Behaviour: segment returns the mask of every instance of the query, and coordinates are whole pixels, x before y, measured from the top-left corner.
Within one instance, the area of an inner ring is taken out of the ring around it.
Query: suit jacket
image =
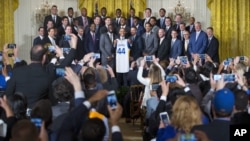
[[[132,41],[132,45],[130,51],[130,56],[133,57],[134,61],[135,60],[142,56],[142,52],[144,48],[143,47],[143,42],[141,36],[137,35],[136,36],[134,40],[133,42],[132,35],[129,39]]]
[[[133,21],[133,16],[131,19],[130,15],[127,19],[126,25],[128,25],[130,27],[134,26]],[[131,24],[132,21],[132,26]],[[139,21],[138,20],[138,22],[139,22]]]
[[[189,40],[189,53],[191,54],[193,53],[204,54],[207,46],[208,39],[207,35],[204,31],[200,31],[200,33],[196,41],[196,32],[192,33]]]
[[[157,58],[159,58],[161,60],[168,60],[169,58],[171,46],[171,40],[170,40],[165,37],[160,45],[160,41],[159,39],[159,44],[157,52],[157,56],[156,54]]]
[[[195,26],[196,25],[192,24],[192,29],[190,29],[191,27],[191,25],[189,25],[186,27],[186,31],[187,29],[190,33],[190,34],[194,32],[195,32]]]
[[[145,32],[145,30],[143,26],[139,24],[138,25],[136,28],[137,28],[137,33],[135,33],[139,36],[142,36]]]
[[[65,41],[64,39],[64,35],[62,36],[61,37],[59,43],[59,47],[62,48],[69,48],[70,46],[70,45],[69,41]]]
[[[165,37],[168,39],[172,39],[171,33],[174,28],[173,26],[170,26],[168,30],[165,28]]]
[[[49,75],[43,67],[41,63],[30,63],[32,64],[26,66],[17,68],[13,70],[13,74],[11,78],[7,81],[6,95],[8,96],[12,95],[16,92],[21,92],[25,96],[26,96],[29,109],[30,108],[32,108],[36,102],[42,99],[48,98],[48,94],[50,85],[52,81]]]
[[[173,29],[177,30],[178,34],[180,30],[179,25],[180,24],[174,24],[173,27]]]
[[[57,32],[58,37],[61,38],[63,34],[64,35],[65,34],[65,30],[62,24],[58,29]]]
[[[112,68],[114,68],[114,63],[113,61],[109,61],[108,63],[107,57],[110,56],[114,55],[115,47],[114,49],[113,41],[110,40],[108,33],[103,33],[100,38],[100,42],[99,44],[101,55],[101,61],[102,65],[107,65],[107,64],[111,65]],[[113,40],[117,39],[117,36],[114,32],[113,35]]]
[[[219,64],[219,53],[218,55],[219,49],[219,42],[217,38],[213,36],[210,42],[210,44],[208,41],[208,45],[206,49],[205,53],[209,55],[214,62],[218,62]]]
[[[166,27],[165,22],[166,17],[164,17],[164,20],[162,26],[161,23],[161,18],[158,19],[156,25],[157,23],[157,26],[163,29],[167,28]]]
[[[48,44],[46,45],[52,45],[52,44],[48,36],[45,36],[42,41],[42,44],[44,45]],[[57,41],[58,40],[54,39],[56,44],[58,45]]]
[[[41,40],[40,36],[37,36],[33,41],[33,46],[40,44],[43,44],[42,39]]]
[[[61,26],[61,17],[57,16],[56,17],[56,21],[55,23],[52,17],[52,15],[48,15],[47,17],[46,15],[44,22],[44,26],[45,28],[43,29],[47,29],[47,22],[50,21],[48,20],[53,21],[54,27],[57,28]]]
[[[83,20],[82,16],[80,16],[75,19],[77,19],[79,23],[78,22],[79,26],[87,27],[86,26],[86,24],[85,26]],[[93,22],[91,18],[87,16],[86,19],[87,17],[88,25],[89,25]]]
[[[100,35],[104,33],[107,33],[108,31],[107,27],[105,25],[101,27],[100,30]]]
[[[179,56],[181,55],[182,51],[182,45],[181,40],[177,39],[176,39],[172,46],[171,45],[170,53],[169,57],[171,58],[175,58],[175,59]]]
[[[158,37],[152,32],[151,31],[148,37],[146,37],[146,33],[144,33],[142,37],[144,41],[143,44],[144,42],[144,48],[146,52],[148,52],[149,55],[154,55],[156,52],[158,48]]]
[[[85,43],[85,39],[83,36],[82,39],[78,36],[77,35],[78,38],[77,43],[76,54],[75,58],[78,60],[81,60],[84,56],[86,54],[86,50],[84,45]]]
[[[210,140],[215,141],[229,141],[230,133],[229,126],[230,128],[230,121],[221,120],[217,119],[215,119],[215,120],[208,124],[204,125],[202,125],[194,126],[192,130],[200,130],[206,133],[206,134]]]
[[[86,34],[85,39],[85,49],[86,53],[95,52],[93,53],[97,53],[101,52],[99,50],[99,35],[97,34],[95,34],[95,40],[93,40],[91,32],[90,31]]]
[[[189,44],[188,42],[187,49],[186,51],[185,48],[185,40],[183,40],[182,43],[182,56],[187,56],[189,59],[191,56],[189,52]]]
[[[117,25],[116,18],[116,17],[112,19],[112,24],[113,24],[115,28],[120,26],[120,19],[118,24]]]

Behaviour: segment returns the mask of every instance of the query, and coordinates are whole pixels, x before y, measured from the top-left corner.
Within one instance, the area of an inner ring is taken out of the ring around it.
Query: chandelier
[[[39,24],[43,23],[45,16],[49,15],[50,13],[50,7],[51,7],[47,0],[46,1],[42,1],[44,2],[37,8],[36,7],[35,19],[37,24]]]
[[[183,21],[189,21],[187,20],[191,17],[191,13],[187,10],[188,9],[183,6],[184,2],[180,3],[182,2],[179,0],[178,0],[177,4],[174,8],[173,6],[173,10],[172,8],[173,12],[169,12],[168,14],[169,18],[170,16],[173,20],[175,16],[176,15],[178,14],[182,16]]]

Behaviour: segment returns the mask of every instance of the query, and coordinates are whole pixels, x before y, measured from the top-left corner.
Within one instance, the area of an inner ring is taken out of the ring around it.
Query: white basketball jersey
[[[129,72],[129,54],[130,50],[128,46],[128,40],[126,39],[122,40],[118,39],[117,41],[116,54],[116,72],[119,73],[125,73]]]

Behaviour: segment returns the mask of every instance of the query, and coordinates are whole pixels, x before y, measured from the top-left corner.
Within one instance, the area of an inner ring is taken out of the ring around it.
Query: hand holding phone
[[[181,63],[182,64],[186,65],[188,63],[188,59],[187,56],[179,56],[179,59]]]
[[[167,75],[165,79],[166,81],[172,83],[176,82],[177,78],[177,76],[173,75]]]
[[[55,51],[55,46],[51,46],[53,45],[49,46],[48,45],[48,50],[50,53],[54,53]]]
[[[65,68],[63,67],[56,67],[56,71],[55,69],[56,73],[57,74],[55,75],[60,77],[65,76]]]
[[[217,74],[215,74],[214,76],[213,74],[213,78],[216,82],[217,81],[221,79],[221,75]]]
[[[8,48],[10,49],[14,49],[16,46],[16,44],[12,43],[13,44],[8,44]]]
[[[145,56],[145,61],[151,62],[152,60],[153,62],[153,56]]]
[[[100,53],[94,53],[93,58],[98,59],[100,59]]]
[[[64,41],[68,41],[71,40],[71,36],[70,35],[66,35],[66,33],[63,37]]]
[[[156,91],[160,85],[157,83],[152,84],[150,86],[150,90],[152,91]]]
[[[236,77],[235,74],[224,74],[224,81],[227,82],[235,82]]]
[[[110,105],[111,109],[116,109],[117,107],[117,99],[116,94],[114,90],[113,90],[109,91],[109,92],[107,96],[107,100],[109,105]]]
[[[164,125],[168,125],[170,122],[169,116],[167,112],[161,112],[160,114],[160,118],[162,122],[163,120]]]

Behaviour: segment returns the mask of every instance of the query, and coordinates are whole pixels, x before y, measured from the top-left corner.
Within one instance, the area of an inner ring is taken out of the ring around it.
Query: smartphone
[[[156,84],[151,84],[150,86],[150,90],[154,90],[154,91],[158,89],[159,85],[158,83],[154,83]]]
[[[3,65],[4,64],[0,62],[0,71],[2,71]]]
[[[161,112],[160,115],[161,122],[162,120],[164,124],[167,125],[171,122],[170,121],[169,116],[167,112]]]
[[[227,58],[224,62],[224,66],[226,66],[230,65],[230,64],[233,60],[233,58]]]
[[[181,133],[179,137],[179,140],[177,141],[198,141],[194,134],[192,133]]]
[[[235,74],[224,74],[224,81],[227,82],[234,82],[235,80]]]
[[[63,67],[56,67],[56,71],[55,69],[56,73],[57,74],[55,75],[60,77],[65,76],[65,68]]]
[[[69,53],[71,49],[72,48],[62,48],[63,52],[63,53],[68,54],[69,54]]]
[[[100,59],[100,53],[94,53],[93,58],[98,59]]]
[[[173,75],[167,75],[165,78],[166,81],[172,83],[176,82],[177,78],[177,76]]]
[[[103,69],[107,69],[107,66],[103,65],[102,66]]]
[[[13,44],[8,44],[8,48],[11,49],[15,48],[16,46],[16,44],[12,43]]]
[[[69,35],[64,35],[63,37],[64,41],[68,41],[71,40],[71,36]]]
[[[240,56],[239,59],[240,61],[244,61],[245,57],[244,59],[244,56]]]
[[[205,59],[205,54],[199,54],[199,58],[203,60]]]
[[[153,61],[153,56],[145,56],[145,61]]]
[[[108,92],[107,99],[109,106],[110,104],[111,109],[116,109],[117,107],[117,99],[116,94],[114,90],[112,90]]]
[[[179,56],[179,57],[181,64],[187,64],[188,60],[187,56]]]
[[[215,74],[214,76],[213,74],[213,78],[216,82],[217,81],[221,79],[221,75],[217,74]]]
[[[56,52],[55,51],[55,46],[48,46],[48,51],[52,53]]]
[[[31,118],[31,121],[36,127],[40,134],[40,130],[42,125],[42,119],[40,118]]]

